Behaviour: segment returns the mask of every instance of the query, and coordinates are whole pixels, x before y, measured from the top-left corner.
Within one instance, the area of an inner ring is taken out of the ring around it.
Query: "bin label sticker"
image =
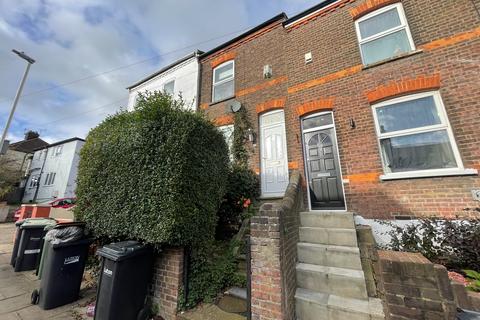
[[[109,276],[112,276],[113,273],[112,270],[108,269],[109,268],[104,268],[103,272],[105,272],[103,273]]]
[[[64,266],[65,265],[71,264],[79,262],[79,260],[80,256],[71,256],[73,257],[69,257],[65,258],[64,262]]]
[[[31,236],[30,241],[39,241],[42,239],[38,237],[32,237]]]
[[[29,250],[25,250],[24,253],[25,255],[30,254],[35,254],[40,253],[40,249],[33,249]]]

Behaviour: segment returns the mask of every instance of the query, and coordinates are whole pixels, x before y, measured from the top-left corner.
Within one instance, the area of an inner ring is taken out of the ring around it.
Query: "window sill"
[[[362,69],[363,70],[369,69],[381,65],[394,61],[409,57],[415,55],[422,53],[423,51],[422,49],[418,49],[413,51],[389,58],[373,63],[366,65],[363,66]]]
[[[422,178],[452,176],[456,176],[477,175],[479,170],[473,169],[450,169],[448,170],[439,170],[425,171],[413,172],[397,173],[385,174],[380,176],[380,180],[384,181],[393,180],[405,179],[418,178]]]
[[[221,100],[213,102],[212,102],[208,105],[211,106],[222,103],[229,100],[233,99],[237,96],[234,95],[232,96],[231,96]]]
[[[258,198],[261,200],[274,200],[283,199],[284,195],[285,194],[273,194],[269,195],[262,195]]]

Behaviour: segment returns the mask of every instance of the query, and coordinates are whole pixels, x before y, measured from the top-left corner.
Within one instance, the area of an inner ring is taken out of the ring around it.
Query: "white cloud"
[[[195,49],[194,47],[169,53],[174,50],[253,26],[285,9],[295,11],[308,7],[312,1],[288,0],[279,1],[269,0],[260,4],[255,0],[242,1],[236,0],[164,0],[160,1],[146,0],[133,1],[75,0],[1,0],[0,5],[0,119],[0,126],[5,122],[11,103],[9,99],[13,98],[25,66],[24,62],[9,51],[14,48],[23,50],[38,61],[33,65],[24,90],[25,94],[85,77],[159,55],[161,59],[156,59],[57,89],[21,98],[10,133],[12,140],[22,136],[25,129],[36,130],[53,141],[76,136],[85,137],[89,129],[99,123],[106,115],[115,111],[127,102],[111,104],[103,108],[97,108],[128,96],[125,87],[173,60]],[[201,45],[199,49],[207,49],[234,36],[230,35]]]

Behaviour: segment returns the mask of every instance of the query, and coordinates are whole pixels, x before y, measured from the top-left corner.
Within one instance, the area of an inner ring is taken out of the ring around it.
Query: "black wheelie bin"
[[[84,228],[79,226],[73,226],[63,227],[60,225],[47,232],[44,249],[46,250],[43,263],[42,272],[42,276],[39,290],[33,290],[31,300],[32,304],[38,303],[41,308],[46,310],[55,308],[72,302],[78,299],[82,279],[90,245],[94,239],[85,238],[84,233]]]
[[[148,319],[149,313],[149,309],[145,304],[152,268],[153,257],[151,248],[135,241],[124,241],[107,245],[97,251],[98,255],[102,257],[101,271],[97,291],[97,298],[95,308],[95,320],[144,320]]]
[[[31,270],[36,269],[38,257],[41,253],[41,241],[45,234],[45,226],[56,224],[56,220],[49,218],[28,218],[19,223],[16,237],[12,254],[12,259],[11,261],[14,268],[15,272]]]

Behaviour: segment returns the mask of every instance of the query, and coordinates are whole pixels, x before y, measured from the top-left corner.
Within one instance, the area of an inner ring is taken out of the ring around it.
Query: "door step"
[[[306,227],[299,227],[299,238],[300,242],[304,242],[320,244],[343,246],[356,247],[358,246],[357,241],[356,232],[354,229],[334,228],[307,227]]]
[[[300,221],[301,227],[307,227],[330,228],[336,228],[351,229],[355,230],[353,214],[348,212],[341,212],[319,211],[314,211],[310,212],[300,212]]]
[[[356,299],[341,297],[331,294],[317,292],[305,289],[298,288],[295,295],[297,320],[384,320],[384,315],[381,300],[371,298],[367,300]]]
[[[350,247],[329,245],[309,243],[299,242],[297,246],[298,262],[303,263],[312,264],[321,266],[343,268],[358,270],[362,270],[359,251],[358,247]]]
[[[300,263],[296,265],[297,287],[314,291],[319,291],[340,296],[349,298],[364,299],[368,299],[364,275],[363,271],[348,269],[331,267],[327,267],[309,264]]]

